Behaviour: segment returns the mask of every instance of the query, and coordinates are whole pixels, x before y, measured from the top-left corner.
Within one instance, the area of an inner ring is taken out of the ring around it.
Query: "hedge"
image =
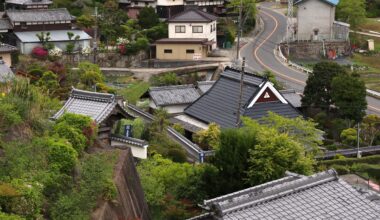
[[[320,161],[319,164],[322,165],[328,166],[337,165],[346,165],[351,166],[354,164],[362,163],[371,164],[380,164],[380,155],[373,155],[375,156],[371,156],[360,158],[347,158],[331,160]]]

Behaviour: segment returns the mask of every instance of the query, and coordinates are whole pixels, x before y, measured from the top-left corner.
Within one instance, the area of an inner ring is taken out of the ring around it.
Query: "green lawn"
[[[115,89],[116,89],[117,94],[123,96],[129,103],[136,104],[136,103],[143,94],[149,89],[150,85],[150,83],[139,80],[130,75],[126,75],[128,76],[108,76],[106,79],[107,83],[112,84],[113,84]]]
[[[365,22],[363,24],[359,25],[359,29],[363,30],[364,31],[373,31],[380,32],[380,21],[377,20],[380,20],[380,18],[367,18]]]
[[[379,63],[380,57],[376,56],[367,56],[359,54],[355,54],[352,60],[355,64],[362,66],[368,66],[369,68],[368,70],[358,71],[365,82],[367,88],[378,91],[380,92],[380,61]]]

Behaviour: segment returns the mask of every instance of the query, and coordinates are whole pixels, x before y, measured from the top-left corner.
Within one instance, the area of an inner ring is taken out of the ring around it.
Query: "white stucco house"
[[[296,0],[294,4],[297,8],[297,23],[295,31],[295,35],[298,40],[341,40],[345,41],[348,40],[349,28],[349,24],[344,23],[335,21],[335,15],[336,7],[340,0]]]
[[[156,41],[156,55],[157,59],[186,60],[198,60],[206,57],[212,50],[216,48],[217,34],[217,17],[213,15],[195,8],[191,8],[168,19],[168,38],[162,39]]]

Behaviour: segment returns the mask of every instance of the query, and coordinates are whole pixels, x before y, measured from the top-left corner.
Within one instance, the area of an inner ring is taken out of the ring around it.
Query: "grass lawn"
[[[380,18],[366,18],[366,20],[363,24],[359,25],[359,28],[363,30],[364,31],[373,31],[380,32],[380,21],[377,20],[380,20]]]
[[[124,99],[128,100],[129,103],[136,104],[136,103],[143,94],[149,89],[150,85],[148,82],[141,81],[136,79],[132,76],[128,75],[129,76],[113,76],[107,77],[106,81],[111,84],[114,84],[118,95],[120,95],[124,97]]]
[[[365,81],[367,88],[380,92],[380,57],[376,56],[367,56],[359,54],[355,54],[352,60],[355,64],[362,66],[368,66],[369,68],[368,70],[358,71],[360,74],[363,80]]]

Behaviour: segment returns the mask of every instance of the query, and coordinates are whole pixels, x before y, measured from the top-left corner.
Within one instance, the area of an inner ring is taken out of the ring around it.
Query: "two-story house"
[[[349,24],[344,23],[335,21],[335,13],[339,0],[296,0],[295,5],[297,8],[297,24],[295,34],[298,40],[311,40],[315,41],[319,40],[341,40],[345,41],[348,40],[349,30]]]
[[[47,41],[52,43],[57,47],[63,50],[66,50],[66,45],[71,41],[73,41],[76,36],[79,36],[79,39],[75,41],[77,49],[79,47],[83,48],[90,45],[91,37],[82,30],[75,30],[71,27],[75,19],[66,9],[62,8],[56,9],[12,10],[7,10],[3,16],[8,19],[13,31],[13,38],[9,41],[13,44],[17,46],[21,54],[30,54],[34,47],[41,45],[41,40],[36,36],[42,32],[50,34]],[[70,39],[68,35],[70,31],[74,37]]]
[[[170,18],[168,21],[168,26],[169,38],[161,39],[156,42],[156,55],[157,59],[186,60],[194,60],[201,59],[208,56],[209,52],[216,48],[216,43],[217,37],[216,33],[217,27],[217,17],[213,15],[197,9],[191,8]]]
[[[53,2],[50,0],[6,0],[5,3],[5,9],[15,9],[19,10],[38,9],[47,9]]]

